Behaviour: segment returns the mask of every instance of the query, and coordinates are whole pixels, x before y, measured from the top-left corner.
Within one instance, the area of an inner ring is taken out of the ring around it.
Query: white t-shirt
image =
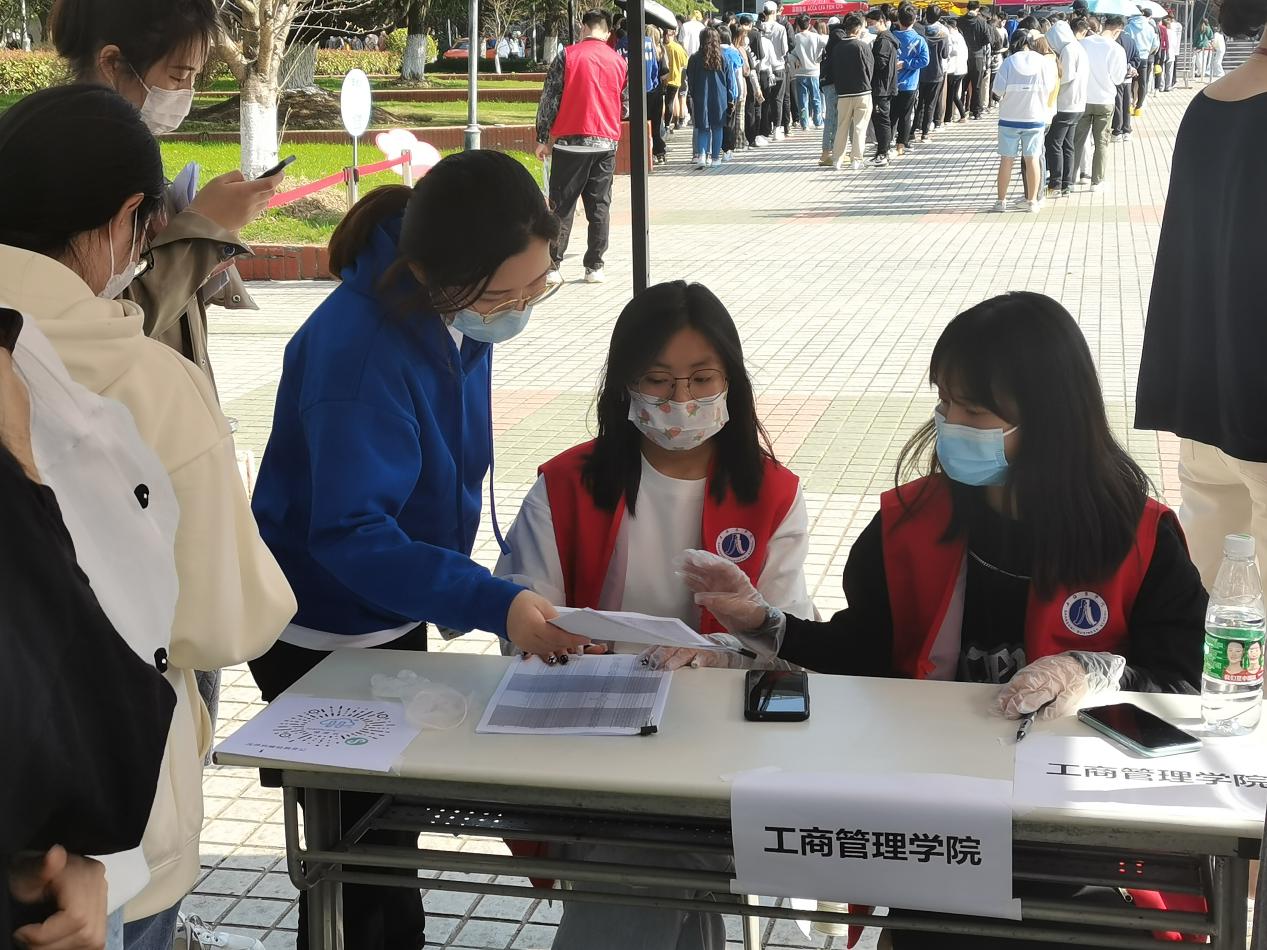
[[[700,534],[708,480],[679,480],[661,474],[644,459],[635,516],[623,519],[598,605],[598,609],[632,611],[658,616],[675,617],[698,629],[699,613],[690,591],[674,573],[672,562],[686,549],[706,547]],[[501,557],[495,571],[498,576],[530,588],[556,605],[566,604],[565,586],[544,478],[540,478],[529,492],[506,538],[512,553]],[[808,521],[803,495],[798,491],[796,501],[768,544],[767,563],[757,586],[769,603],[797,617],[816,617],[804,578],[804,563],[808,550]]]
[[[950,30],[949,35],[950,55],[946,63],[946,70],[949,75],[966,75],[968,63],[968,50],[962,34],[957,30]]]
[[[701,21],[693,20],[687,20],[682,25],[679,31],[678,41],[686,51],[688,57],[698,51],[700,46],[700,37],[705,26]]]
[[[1041,127],[1049,121],[1052,113],[1048,104],[1057,84],[1055,65],[1036,52],[1029,50],[1023,50],[1005,59],[1000,68],[993,88],[1002,98],[999,108],[999,120],[1001,124]]]
[[[1127,66],[1125,50],[1116,40],[1099,35],[1091,35],[1082,40],[1088,63],[1087,103],[1091,105],[1110,106],[1116,103],[1118,86],[1125,81]]]

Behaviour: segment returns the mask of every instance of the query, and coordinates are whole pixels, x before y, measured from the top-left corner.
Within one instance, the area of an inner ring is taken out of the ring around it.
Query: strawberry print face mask
[[[629,419],[644,435],[663,448],[672,451],[681,451],[694,448],[716,435],[730,421],[725,391],[713,399],[682,402],[653,400],[635,391],[630,391]]]

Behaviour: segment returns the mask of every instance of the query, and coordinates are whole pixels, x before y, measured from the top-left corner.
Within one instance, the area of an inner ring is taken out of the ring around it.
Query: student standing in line
[[[957,19],[951,18],[944,21],[949,31],[950,57],[947,62],[947,85],[945,121],[962,123],[967,115],[964,101],[964,84],[968,67],[968,52],[965,40],[959,29]]]
[[[552,294],[550,246],[560,227],[530,173],[516,160],[495,151],[476,150],[446,157],[412,190],[401,185],[371,191],[347,214],[331,240],[331,266],[342,282],[300,328],[287,346],[271,434],[252,503],[260,531],[296,591],[298,612],[273,649],[250,665],[265,700],[272,700],[336,649],[427,650],[427,623],[458,631],[484,629],[553,661],[586,642],[549,625],[556,611],[542,596],[494,576],[470,558],[483,506],[483,482],[492,470],[491,376],[494,345],[509,341],[525,328],[535,306]],[[424,921],[421,897],[416,889],[349,885],[344,888],[345,929],[366,950],[415,950],[423,945]],[[376,796],[347,794],[341,797],[343,823],[350,826],[372,805]],[[376,840],[409,846],[417,835],[382,831]],[[300,897],[300,949],[305,946],[307,903]]]
[[[952,52],[947,28],[941,24],[942,10],[937,4],[933,4],[924,10],[923,21],[923,35],[929,49],[929,62],[920,73],[917,105],[914,126],[921,133],[921,142],[926,142],[931,132],[942,123],[942,99],[946,78],[947,62]]]
[[[1012,42],[1011,51],[999,72],[994,88],[1000,96],[998,143],[1000,162],[997,180],[997,201],[993,210],[1000,213],[1007,210],[1007,195],[1018,152],[1022,161],[1024,194],[1015,204],[1022,210],[1037,213],[1041,208],[1041,183],[1040,160],[1046,126],[1051,113],[1050,102],[1059,87],[1059,78],[1052,63],[1031,48],[1036,32],[1018,28]]]
[[[820,86],[820,64],[827,41],[827,36],[811,28],[809,15],[801,14],[796,21],[796,31],[791,44],[790,60],[793,66],[793,78],[797,91],[797,119],[803,131],[808,130],[812,121],[814,128],[821,129],[823,124],[822,96]]]
[[[873,58],[872,95],[872,121],[876,143],[876,151],[869,164],[875,167],[884,167],[889,164],[894,128],[892,118],[892,104],[897,92],[898,61],[900,57],[897,41],[893,37],[885,11],[874,7],[866,13],[867,29],[874,37],[871,47]]]
[[[682,108],[679,94],[682,86],[683,74],[688,58],[686,51],[678,40],[676,30],[668,28],[665,32],[664,55],[665,59],[664,82],[664,94],[665,106],[663,119],[666,132],[671,133],[681,124],[681,114]]]
[[[872,47],[861,41],[862,19],[856,14],[849,14],[844,21],[844,40],[837,43],[833,51],[831,68],[836,81],[837,101],[837,130],[830,162],[839,170],[843,168],[846,150],[849,146],[851,170],[862,170],[867,125],[871,115],[874,66]]]
[[[916,102],[921,72],[930,62],[929,44],[913,29],[917,16],[914,7],[907,5],[902,7],[898,14],[899,29],[892,33],[899,46],[897,84],[898,92],[893,102],[893,122],[897,155],[901,156],[912,145]]]
[[[836,45],[847,36],[837,18],[833,17],[829,20],[827,41],[820,66],[819,84],[824,106],[824,119],[822,149],[818,165],[827,166],[832,164],[831,158],[837,125],[837,99],[832,61]]]
[[[1048,197],[1071,196],[1077,170],[1075,163],[1075,135],[1078,124],[1085,109],[1089,66],[1081,42],[1087,31],[1087,22],[1081,18],[1076,18],[1071,22],[1057,21],[1048,32],[1047,40],[1060,57],[1060,82],[1055,115],[1045,137],[1046,158],[1048,169]]]
[[[44,90],[24,98],[0,116],[0,202],[7,211],[0,225],[0,299],[26,314],[48,338],[75,382],[125,405],[144,441],[157,454],[174,488],[180,516],[174,541],[179,592],[167,664],[181,685],[168,746],[169,780],[161,783],[144,842],[150,882],[126,907],[125,939],[130,950],[170,950],[181,902],[198,875],[202,806],[202,761],[213,740],[193,672],[238,664],[265,652],[294,613],[295,601],[280,569],[260,538],[239,476],[232,435],[205,374],[170,348],[143,335],[143,314],[134,302],[118,299],[137,274],[164,188],[159,147],[135,108],[107,87],[78,84]],[[80,156],[63,145],[78,137],[93,143],[93,175],[83,175]],[[148,504],[148,492],[137,487],[138,505]]]
[[[723,55],[718,32],[708,27],[700,36],[700,49],[689,59],[686,72],[691,100],[691,112],[694,123],[693,148],[695,167],[702,170],[721,163],[724,130],[739,95],[733,68]]]
[[[1110,15],[1105,18],[1101,32],[1087,36],[1082,45],[1088,64],[1087,106],[1075,132],[1075,167],[1081,168],[1088,140],[1093,138],[1094,152],[1092,160],[1091,191],[1099,191],[1103,186],[1108,170],[1110,131],[1119,86],[1127,74],[1126,52],[1116,39],[1126,24],[1121,16]]]
[[[674,576],[672,562],[684,549],[704,546],[733,561],[770,602],[813,616],[802,567],[808,550],[808,522],[798,478],[775,461],[759,419],[737,329],[723,304],[705,286],[678,281],[656,285],[634,297],[615,323],[599,400],[597,438],[545,463],[512,528],[509,549],[496,570],[506,580],[526,585],[556,604],[675,617],[706,635],[722,629]],[[603,904],[570,903],[565,905],[553,950],[660,948],[724,950],[726,938],[721,915]],[[714,856],[606,846],[560,845],[550,852],[567,858],[726,871],[732,862]],[[646,660],[657,668],[752,665],[733,651],[647,650]],[[656,889],[662,897],[701,897],[690,890]],[[628,888],[585,885],[589,889],[627,894]],[[616,645],[617,652],[639,652],[642,647]]]

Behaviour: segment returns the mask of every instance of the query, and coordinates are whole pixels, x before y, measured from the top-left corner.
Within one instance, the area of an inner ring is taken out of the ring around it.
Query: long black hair
[[[211,0],[57,0],[50,15],[49,28],[59,54],[68,60],[78,81],[88,81],[96,78],[99,52],[106,46],[117,46],[125,62],[141,77],[155,64],[174,51],[197,47],[205,57],[212,44],[218,28],[216,4]]]
[[[621,313],[614,327],[597,405],[598,433],[594,448],[583,465],[583,481],[598,507],[614,511],[622,497],[630,514],[635,514],[641,471],[642,434],[628,418],[630,402],[629,388],[653,363],[675,333],[688,328],[699,332],[717,351],[727,378],[729,421],[711,441],[716,450],[709,486],[710,495],[720,504],[728,490],[743,504],[755,503],[760,493],[766,458],[774,458],[769,439],[757,415],[753,388],[744,363],[742,346],[735,323],[724,305],[705,285],[680,281],[657,284],[636,295]]]
[[[0,117],[0,243],[59,259],[66,257],[76,236],[107,224],[133,194],[145,195],[136,212],[142,236],[145,224],[161,206],[165,184],[159,147],[136,108],[111,89],[93,85],[68,85],[39,91],[20,100]],[[72,141],[91,142],[91,174],[84,174],[83,156],[65,144]]]
[[[553,242],[559,231],[558,218],[548,209],[539,186],[524,166],[508,155],[488,149],[451,154],[435,165],[412,190],[403,186],[387,186],[370,192],[353,207],[337,227],[329,243],[330,270],[336,277],[357,259],[381,224],[403,215],[398,245],[399,259],[384,275],[383,288],[399,286],[403,279],[416,290],[421,286],[422,305],[436,307],[438,291],[443,290],[445,311],[467,308],[485,292],[491,279],[507,259],[525,250],[533,237]]]
[[[1219,14],[1220,25],[1227,36],[1231,38],[1246,36],[1251,37],[1259,35],[1267,21],[1267,0],[1223,0]]]
[[[1145,502],[1153,490],[1148,478],[1116,440],[1110,428],[1092,355],[1076,322],[1058,302],[1038,293],[1014,292],[988,299],[952,319],[934,347],[929,379],[955,399],[987,409],[1021,429],[1019,449],[1009,465],[1007,487],[1017,514],[1033,534],[1033,583],[1042,595],[1063,587],[1101,581],[1115,571],[1133,546]],[[930,421],[905,445],[898,463],[898,485],[918,476],[944,474],[936,455],[936,425]],[[983,490],[950,481],[955,511],[944,540],[963,536],[970,511],[984,502]],[[912,507],[920,503],[917,495],[902,500]]]

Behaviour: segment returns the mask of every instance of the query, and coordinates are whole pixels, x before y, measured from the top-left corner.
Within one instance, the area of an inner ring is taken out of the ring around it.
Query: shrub
[[[66,82],[70,77],[66,63],[54,53],[0,50],[0,94],[13,95],[23,95]]]
[[[332,50],[319,49],[317,52],[316,71],[317,76],[342,76],[351,70],[358,68],[371,75],[391,75],[400,73],[403,58],[399,52],[381,52]]]
[[[408,42],[408,30],[401,28],[389,34],[388,43],[388,51],[403,56]],[[439,49],[434,35],[427,34],[426,63],[429,65],[437,60],[439,55]]]

